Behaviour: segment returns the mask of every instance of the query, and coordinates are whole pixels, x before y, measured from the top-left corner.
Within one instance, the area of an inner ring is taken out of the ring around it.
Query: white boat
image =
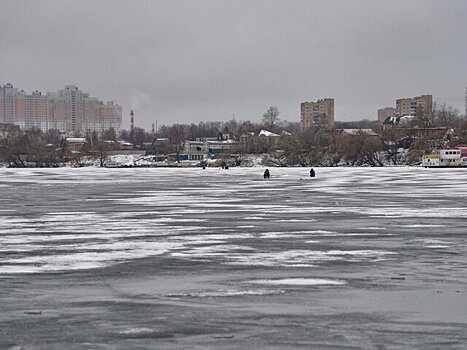
[[[467,167],[467,147],[457,147],[459,148],[447,149],[441,149],[434,153],[424,155],[422,159],[422,166],[428,168],[451,167]]]

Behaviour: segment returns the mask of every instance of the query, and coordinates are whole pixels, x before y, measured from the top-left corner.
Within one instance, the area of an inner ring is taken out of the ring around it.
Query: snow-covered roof
[[[226,140],[211,140],[205,141],[209,144],[237,144],[238,142],[234,140],[230,139]]]
[[[122,140],[120,140],[117,142],[121,145],[129,145],[127,146],[133,145],[132,143]]]
[[[343,132],[349,135],[356,135],[363,134],[371,136],[378,136],[377,132],[376,134],[372,129],[342,129],[342,133]]]
[[[393,116],[387,117],[383,123],[386,124],[406,124],[413,120],[416,117],[412,115],[406,115],[404,116]]]
[[[87,142],[86,138],[80,138],[74,137],[76,138],[68,138],[65,140],[69,143],[87,143]]]
[[[279,137],[280,135],[274,133],[266,130],[261,130],[258,136],[275,137]]]

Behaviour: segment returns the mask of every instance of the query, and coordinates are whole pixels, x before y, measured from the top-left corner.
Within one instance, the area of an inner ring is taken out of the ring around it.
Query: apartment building
[[[314,102],[301,102],[301,126],[303,130],[309,128],[315,127],[319,127],[330,128],[334,126],[334,98],[324,98],[326,99],[321,99]]]
[[[16,103],[15,98],[18,93],[18,89],[14,88],[12,84],[8,83],[3,86],[4,87],[0,86],[0,122],[8,124],[15,122],[16,108]]]
[[[411,98],[402,98],[396,100],[396,116],[412,115],[416,115],[418,109],[421,108],[422,110],[428,118],[432,117],[433,102],[432,101],[432,95],[424,95]]]
[[[0,122],[17,125],[24,129],[38,128],[45,132],[49,130],[58,130],[65,131],[71,135],[78,134],[84,135],[88,132],[101,132],[114,128],[117,132],[121,129],[122,119],[122,107],[114,102],[103,102],[83,92],[73,85],[68,85],[62,90],[55,92],[50,92],[45,95],[38,91],[28,94],[15,88],[9,83],[0,88]]]
[[[49,116],[55,129],[73,131],[71,132],[83,134],[94,131],[100,133],[111,128],[115,129],[117,132],[121,129],[122,117],[122,110],[121,106],[112,101],[104,103],[77,88],[79,87],[72,85],[66,85],[65,89],[54,92],[48,93],[49,103]]]
[[[9,83],[0,88],[0,122],[4,123],[17,125],[22,129],[27,129],[38,128],[44,131],[48,130],[47,115],[47,97],[37,90],[31,94],[26,94],[23,90],[19,90]]]

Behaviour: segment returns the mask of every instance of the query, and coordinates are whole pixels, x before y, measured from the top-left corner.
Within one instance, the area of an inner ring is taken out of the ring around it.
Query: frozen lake
[[[270,168],[271,178],[264,181],[261,168],[202,169],[140,168],[118,169],[83,168],[35,169],[0,169],[0,349],[310,349],[464,349],[467,343],[467,169],[392,168],[315,168],[317,178],[309,179],[308,168]]]

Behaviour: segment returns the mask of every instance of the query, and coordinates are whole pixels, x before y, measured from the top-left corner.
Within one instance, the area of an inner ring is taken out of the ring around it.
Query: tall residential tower
[[[324,98],[326,99],[321,99],[315,102],[301,102],[301,126],[303,130],[314,127],[319,127],[330,128],[334,126],[334,98]]]
[[[75,86],[67,85],[64,90],[60,90],[56,92],[50,92],[45,95],[38,91],[28,94],[15,88],[9,83],[0,88],[0,122],[2,123],[18,125],[21,129],[40,129],[45,132],[49,130],[56,130],[65,131],[71,134],[79,134],[84,135],[88,132],[95,132],[100,133],[111,128],[117,132],[121,129],[122,119],[122,111],[121,106],[113,102],[103,102],[84,93]]]

